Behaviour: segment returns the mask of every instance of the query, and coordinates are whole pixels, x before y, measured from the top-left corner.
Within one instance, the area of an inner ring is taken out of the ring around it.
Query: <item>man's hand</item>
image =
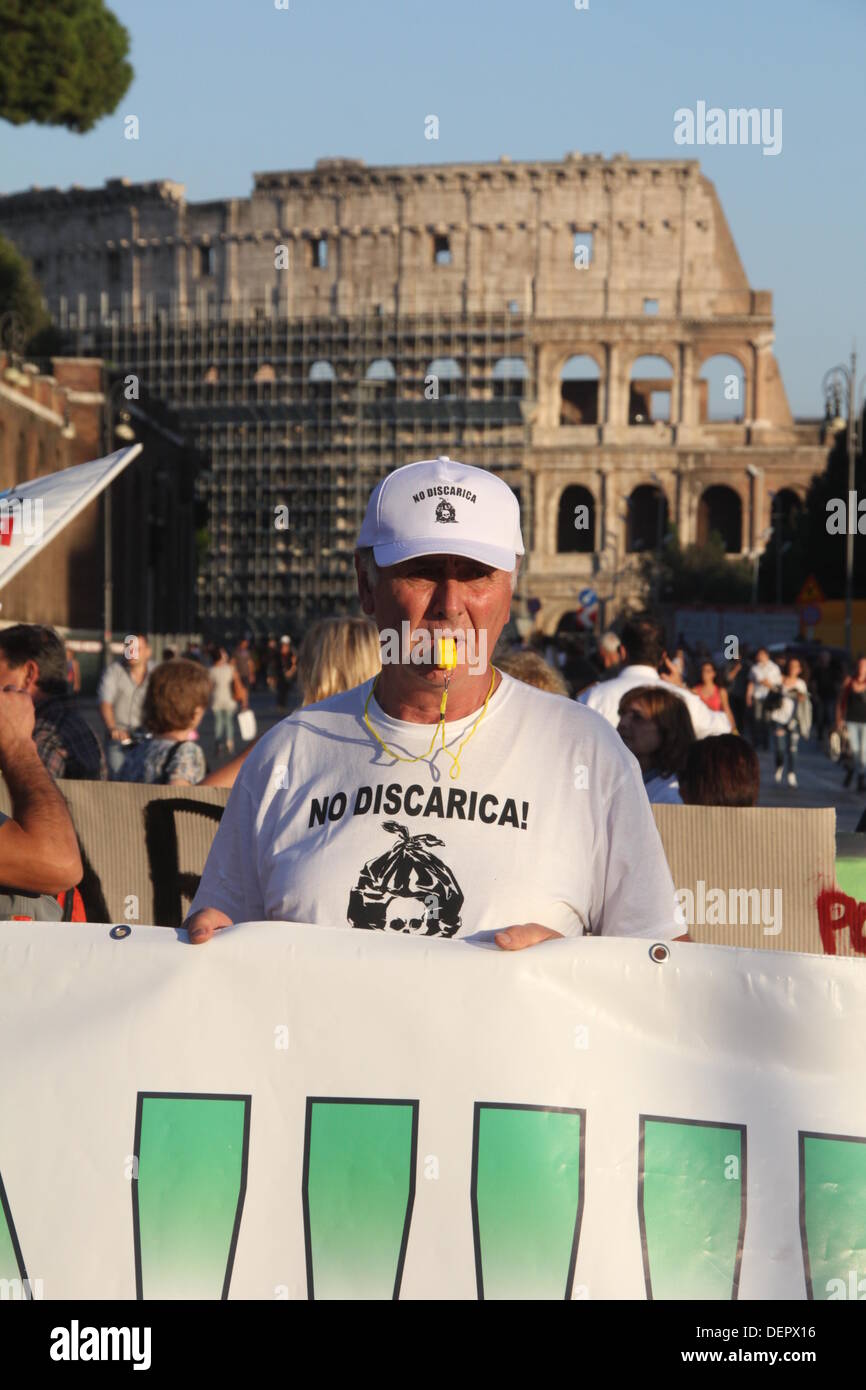
[[[23,741],[28,742],[32,740],[35,717],[35,711],[32,696],[11,686],[5,686],[0,693],[0,747],[6,748]]]
[[[232,920],[225,914],[214,908],[206,908],[200,910],[187,919],[186,926],[191,944],[203,944],[211,938],[217,930],[233,925]]]
[[[666,653],[661,660],[666,669],[660,672],[661,679],[667,683],[684,688],[685,683],[679,670],[671,661]]]
[[[118,741],[122,742],[128,738],[128,732],[126,729],[116,726],[110,730],[110,737],[112,741]]]
[[[498,947],[504,950],[520,950],[552,938],[561,938],[563,934],[537,923],[526,923],[512,926],[496,934],[494,939]]]

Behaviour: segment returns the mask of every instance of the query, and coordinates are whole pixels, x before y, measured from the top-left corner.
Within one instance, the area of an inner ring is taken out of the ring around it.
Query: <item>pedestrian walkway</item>
[[[844,771],[840,764],[834,764],[815,740],[801,741],[798,752],[797,788],[789,787],[785,781],[777,784],[774,779],[774,760],[772,752],[759,752],[761,768],[761,788],[758,805],[764,807],[835,807],[837,815],[837,831],[853,831],[866,807],[866,794],[856,792],[856,778],[848,790],[842,786]]]

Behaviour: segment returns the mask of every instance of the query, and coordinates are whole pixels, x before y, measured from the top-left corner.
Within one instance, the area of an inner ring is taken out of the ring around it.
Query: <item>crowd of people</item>
[[[800,744],[814,734],[841,768],[843,784],[866,792],[866,657],[847,670],[841,654],[822,648],[809,665],[801,650],[788,650],[776,659],[765,645],[722,659],[680,637],[671,644],[657,616],[638,612],[585,646],[537,634],[521,643],[506,620],[521,553],[518,522],[498,547],[471,537],[462,550],[440,555],[425,548],[406,556],[407,543],[359,546],[356,559],[363,616],[325,618],[311,625],[297,650],[290,636],[166,650],[157,664],[145,635],[131,635],[101,676],[96,696],[103,737],[99,737],[80,710],[81,673],[75,655],[48,626],[17,624],[0,631],[0,769],[10,789],[14,814],[0,825],[0,882],[13,883],[8,908],[36,890],[56,896],[67,913],[67,889],[81,877],[74,836],[65,823],[45,878],[26,871],[44,849],[45,824],[57,834],[64,804],[53,788],[57,778],[194,786],[246,786],[263,765],[250,698],[271,692],[278,716],[297,709],[317,714],[313,726],[300,717],[277,724],[281,728],[322,727],[322,766],[331,772],[348,730],[332,736],[326,726],[343,696],[365,700],[354,716],[365,752],[393,757],[395,765],[435,759],[436,738],[452,764],[448,777],[459,776],[462,751],[486,716],[494,691],[533,688],[555,702],[545,712],[530,706],[540,740],[546,722],[555,725],[575,702],[602,717],[589,726],[595,744],[605,723],[615,731],[615,743],[603,745],[612,767],[623,757],[639,778],[645,803],[755,807],[760,793],[759,749],[772,750],[776,783],[796,789]],[[382,666],[381,634],[404,623],[438,632],[457,620],[492,637],[494,651],[486,697],[439,664],[402,678],[403,665]],[[392,746],[408,747],[407,724],[433,724],[433,739],[425,754],[396,752]],[[436,465],[407,465],[405,470],[459,471],[456,486],[484,487],[475,470],[440,459]],[[198,733],[210,710],[217,767],[209,768]],[[208,899],[204,920],[209,933],[225,924],[223,906]],[[416,593],[430,593],[443,610],[432,618],[414,602]],[[497,597],[499,623],[488,621],[484,588]],[[297,755],[297,773],[308,792],[313,782],[304,756]],[[446,811],[438,811],[443,793],[431,795],[432,814],[452,816],[451,790]],[[230,903],[223,880],[218,892],[209,880],[202,890]],[[452,814],[463,821],[465,793],[460,790]],[[446,741],[455,721],[454,736],[465,733],[454,754]],[[32,748],[24,758],[20,744],[25,723]],[[318,801],[302,810],[312,827]],[[586,735],[565,719],[570,740]],[[537,735],[520,723],[521,744]],[[45,809],[47,819],[37,824],[32,805]],[[372,789],[363,784],[356,793],[362,804]],[[494,494],[490,503],[503,511],[504,497]],[[420,840],[410,855],[417,870]],[[444,722],[450,690],[451,722]]]

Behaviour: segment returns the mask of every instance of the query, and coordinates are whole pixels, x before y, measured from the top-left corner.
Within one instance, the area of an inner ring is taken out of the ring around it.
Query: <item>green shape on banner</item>
[[[584,1110],[476,1103],[474,1123],[472,1179],[472,1207],[478,1299],[558,1300],[571,1298],[584,1194],[583,1167],[585,1120]]]
[[[746,1214],[746,1127],[668,1117],[640,1116],[638,1204],[647,1298],[654,1299],[732,1300],[737,1297]]]
[[[808,1297],[820,1301],[845,1298],[859,1298],[864,1291],[858,1291],[859,1282],[866,1277],[866,1138],[801,1132],[799,1136],[800,1194],[800,1227]]]
[[[308,1294],[310,1299],[392,1300],[398,1298],[414,1199],[417,1152],[418,1101],[410,1100],[358,1099],[307,1097],[303,1189]]]
[[[227,1297],[246,1187],[251,1097],[173,1093],[138,1093],[135,1148],[139,1172],[132,1182],[137,1295],[138,1299],[219,1299]]]
[[[837,857],[835,864],[836,880],[841,891],[859,902],[866,902],[866,858],[858,857]]]
[[[10,1207],[0,1174],[0,1280],[11,1282],[13,1288],[17,1288],[26,1278],[26,1273],[18,1244]]]

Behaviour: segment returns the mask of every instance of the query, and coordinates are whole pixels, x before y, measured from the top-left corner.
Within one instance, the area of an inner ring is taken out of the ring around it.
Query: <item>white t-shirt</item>
[[[797,678],[793,686],[781,686],[782,701],[778,708],[770,711],[769,716],[770,721],[786,726],[795,716],[798,705],[797,693],[808,694],[807,687],[802,678]]]
[[[764,700],[771,691],[768,687],[758,683],[764,681],[770,681],[773,686],[781,685],[782,673],[780,667],[771,660],[753,664],[749,673],[749,680],[753,685],[753,700]]]
[[[619,702],[624,694],[635,687],[647,685],[661,686],[684,700],[687,706],[696,738],[722,734],[730,732],[730,724],[724,712],[711,711],[700,698],[689,690],[663,680],[654,667],[637,664],[628,665],[616,676],[609,680],[595,683],[577,697],[579,702],[601,714],[616,728],[619,721]]]
[[[441,747],[418,763],[397,762],[376,743],[362,720],[371,682],[291,714],[256,744],[235,782],[191,909],[218,908],[234,921],[282,920],[450,937],[535,921],[568,936],[585,933],[669,939],[686,931],[675,917],[672,879],[635,759],[608,723],[573,702],[503,676],[476,731],[462,752],[460,777],[450,778],[451,761]],[[434,728],[390,719],[372,699],[370,721],[388,745],[405,756],[426,752]],[[481,711],[446,724],[446,746],[455,753]]]

